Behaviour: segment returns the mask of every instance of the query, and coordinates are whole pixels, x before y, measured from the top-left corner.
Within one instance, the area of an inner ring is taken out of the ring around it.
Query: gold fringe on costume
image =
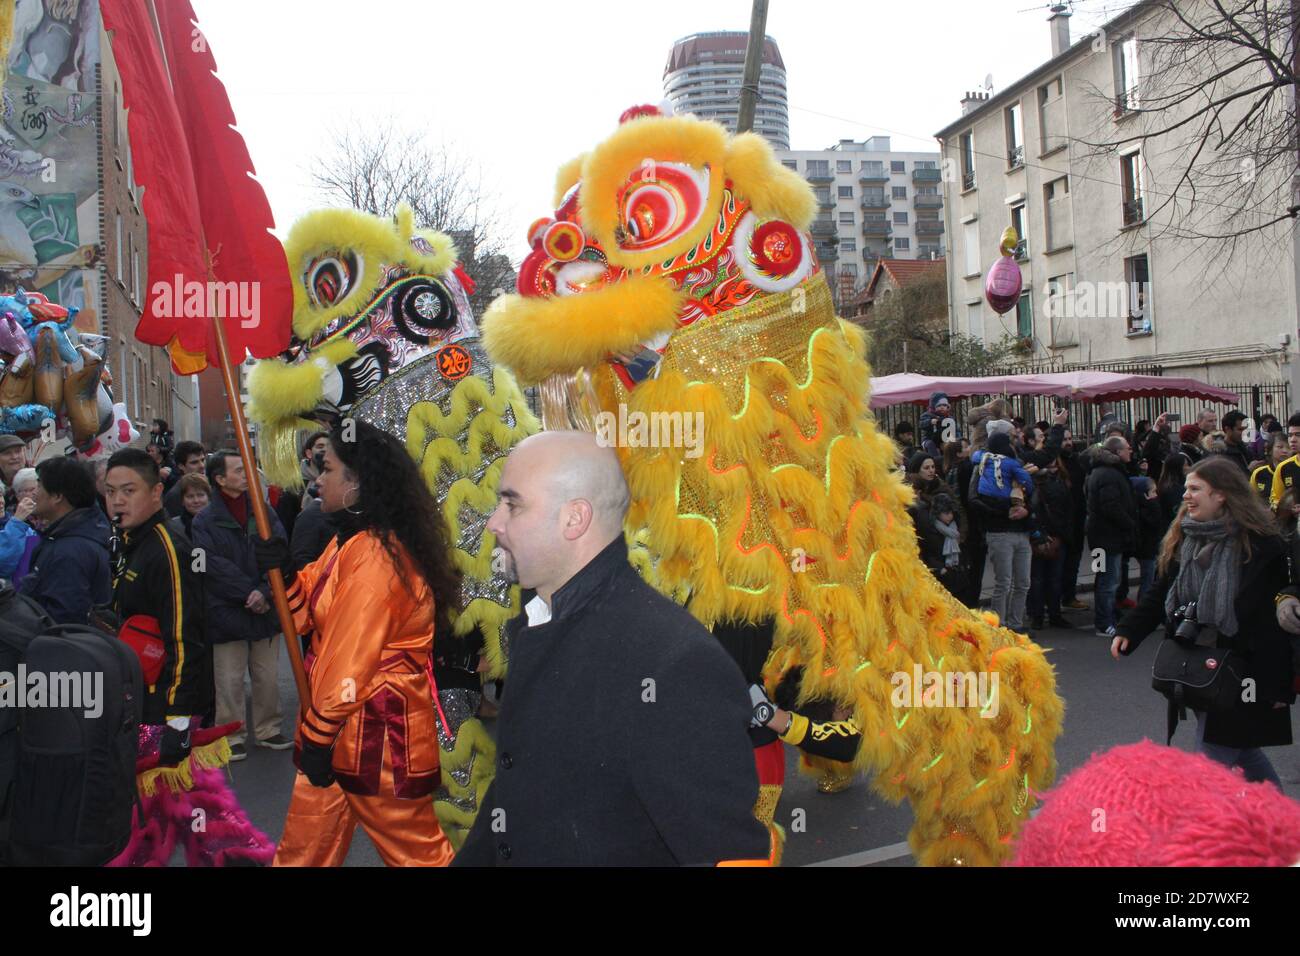
[[[217,769],[226,766],[230,761],[232,753],[227,739],[222,737],[212,742],[192,749],[187,757],[174,766],[153,768],[138,775],[137,782],[139,789],[144,796],[154,796],[160,783],[173,792],[187,791],[194,787],[193,771],[195,766],[201,769]]]

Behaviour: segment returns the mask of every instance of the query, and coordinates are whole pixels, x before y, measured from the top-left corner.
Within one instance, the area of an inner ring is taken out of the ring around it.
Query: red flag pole
[[[244,414],[239,389],[230,360],[223,318],[219,315],[212,318],[220,364],[231,419],[240,455],[248,477],[249,493],[258,533],[263,540],[270,540],[272,533],[268,512]],[[300,714],[304,714],[310,705],[311,697],[298,637],[288,602],[284,579],[279,569],[271,569],[268,573],[275,605],[292,668],[300,702]]]

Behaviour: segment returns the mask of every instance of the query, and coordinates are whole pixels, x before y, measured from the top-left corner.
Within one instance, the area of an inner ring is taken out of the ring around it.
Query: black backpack
[[[6,583],[0,589],[0,695],[18,690],[4,686],[10,681],[16,681],[20,664],[25,660],[29,643],[54,622],[38,603],[18,593]],[[13,810],[13,794],[19,755],[19,722],[21,711],[18,707],[0,704],[0,862],[4,861],[8,843],[8,832]]]
[[[46,677],[46,705],[13,708],[14,727],[4,734],[0,760],[5,753],[15,756],[9,778],[5,781],[7,841],[0,849],[6,862],[13,865],[102,866],[122,852],[129,841],[136,796],[135,771],[143,683],[139,661],[132,649],[112,635],[85,625],[55,625],[28,599],[10,594],[0,594],[0,647],[6,656],[13,654],[16,666],[6,669],[16,680],[18,663],[24,663],[26,675],[40,674]],[[31,627],[23,649],[22,619]],[[8,708],[1,708],[0,719],[9,720]],[[74,675],[74,680],[60,680],[53,675]]]

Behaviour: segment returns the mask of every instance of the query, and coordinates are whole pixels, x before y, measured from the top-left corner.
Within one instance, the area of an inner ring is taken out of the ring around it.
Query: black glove
[[[264,575],[272,569],[280,569],[284,576],[287,585],[293,578],[292,559],[288,542],[282,537],[263,539],[259,536],[253,538],[253,543],[257,568],[260,574]]]
[[[191,753],[191,732],[188,727],[184,730],[179,730],[169,724],[164,726],[160,742],[159,757],[159,766],[175,766],[186,758]]]
[[[766,726],[775,716],[776,708],[772,702],[761,684],[756,683],[749,686],[749,692],[752,709],[751,728]]]
[[[296,765],[313,786],[324,788],[332,785],[336,781],[332,767],[333,747],[323,747],[304,740],[301,749],[296,756]]]

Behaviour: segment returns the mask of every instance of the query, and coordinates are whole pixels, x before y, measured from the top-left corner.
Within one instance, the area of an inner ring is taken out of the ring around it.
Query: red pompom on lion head
[[[646,116],[651,116],[655,117],[663,115],[662,111],[658,106],[646,104],[631,106],[623,112],[619,118],[619,126],[631,120]]]

